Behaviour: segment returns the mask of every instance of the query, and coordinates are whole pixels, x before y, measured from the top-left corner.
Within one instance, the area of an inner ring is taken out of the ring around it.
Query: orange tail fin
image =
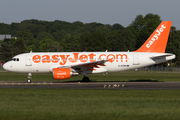
[[[164,53],[166,48],[167,43],[170,30],[172,21],[163,21],[156,29],[147,40],[138,50],[134,51],[135,52],[149,52]]]

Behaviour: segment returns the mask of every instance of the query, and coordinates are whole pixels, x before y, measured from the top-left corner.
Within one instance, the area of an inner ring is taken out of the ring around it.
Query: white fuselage
[[[175,58],[175,54],[165,53],[155,53],[135,52],[50,52],[52,53],[44,52],[35,52],[33,53],[26,53],[15,56],[12,60],[4,64],[3,68],[9,71],[15,72],[26,73],[51,73],[53,68],[63,67],[67,67],[71,68],[74,65],[82,64],[84,63],[97,61],[104,60],[109,60],[103,64],[105,65],[103,66],[99,66],[90,72],[85,67],[81,65],[80,67],[82,72],[86,71],[87,74],[94,73],[112,72],[116,72],[139,68],[156,64],[171,60]]]

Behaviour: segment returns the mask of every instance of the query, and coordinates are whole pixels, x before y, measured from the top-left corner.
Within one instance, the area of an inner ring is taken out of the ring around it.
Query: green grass
[[[127,72],[114,73],[110,73],[104,76],[103,74],[96,74],[88,75],[91,81],[122,81],[120,82],[127,81],[132,81],[149,82],[167,82],[180,81],[180,72],[142,72],[138,71],[138,72],[131,71],[127,71]],[[0,81],[26,81],[27,77],[27,74],[14,73],[10,72],[0,72]],[[57,82],[57,80],[53,80],[52,75],[53,74],[33,74],[32,77],[32,81],[46,81]],[[64,80],[62,81],[81,81],[83,77],[82,75],[78,75],[80,76],[71,77],[70,79]]]
[[[180,111],[180,90],[152,90],[148,91],[132,90],[87,90],[53,89],[0,89],[0,107],[0,119],[22,120],[26,119],[27,120],[45,120],[43,119],[52,120],[56,119],[65,120],[95,120],[99,119],[108,120],[117,120],[121,119],[126,120],[150,120],[155,119],[160,120],[178,120]]]

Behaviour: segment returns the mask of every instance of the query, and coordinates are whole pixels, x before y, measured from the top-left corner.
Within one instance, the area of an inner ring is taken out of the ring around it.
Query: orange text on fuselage
[[[73,53],[70,55],[71,54],[61,55],[51,55],[53,56],[47,55],[34,55],[32,58],[33,62],[36,63],[41,63],[39,62],[46,63],[58,63],[58,61],[60,65],[65,65],[67,62],[68,61],[72,63],[75,63],[79,61],[82,62],[93,62],[103,60],[107,60],[112,63],[115,62],[119,62],[120,59],[120,62],[127,62],[128,60],[128,58],[126,54],[100,54],[99,56],[93,53],[87,54],[83,54],[79,55],[79,53]]]

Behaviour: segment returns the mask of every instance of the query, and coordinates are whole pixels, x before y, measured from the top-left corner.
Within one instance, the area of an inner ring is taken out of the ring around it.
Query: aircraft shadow
[[[161,82],[157,80],[145,79],[138,79],[136,80],[130,80],[126,82]]]

